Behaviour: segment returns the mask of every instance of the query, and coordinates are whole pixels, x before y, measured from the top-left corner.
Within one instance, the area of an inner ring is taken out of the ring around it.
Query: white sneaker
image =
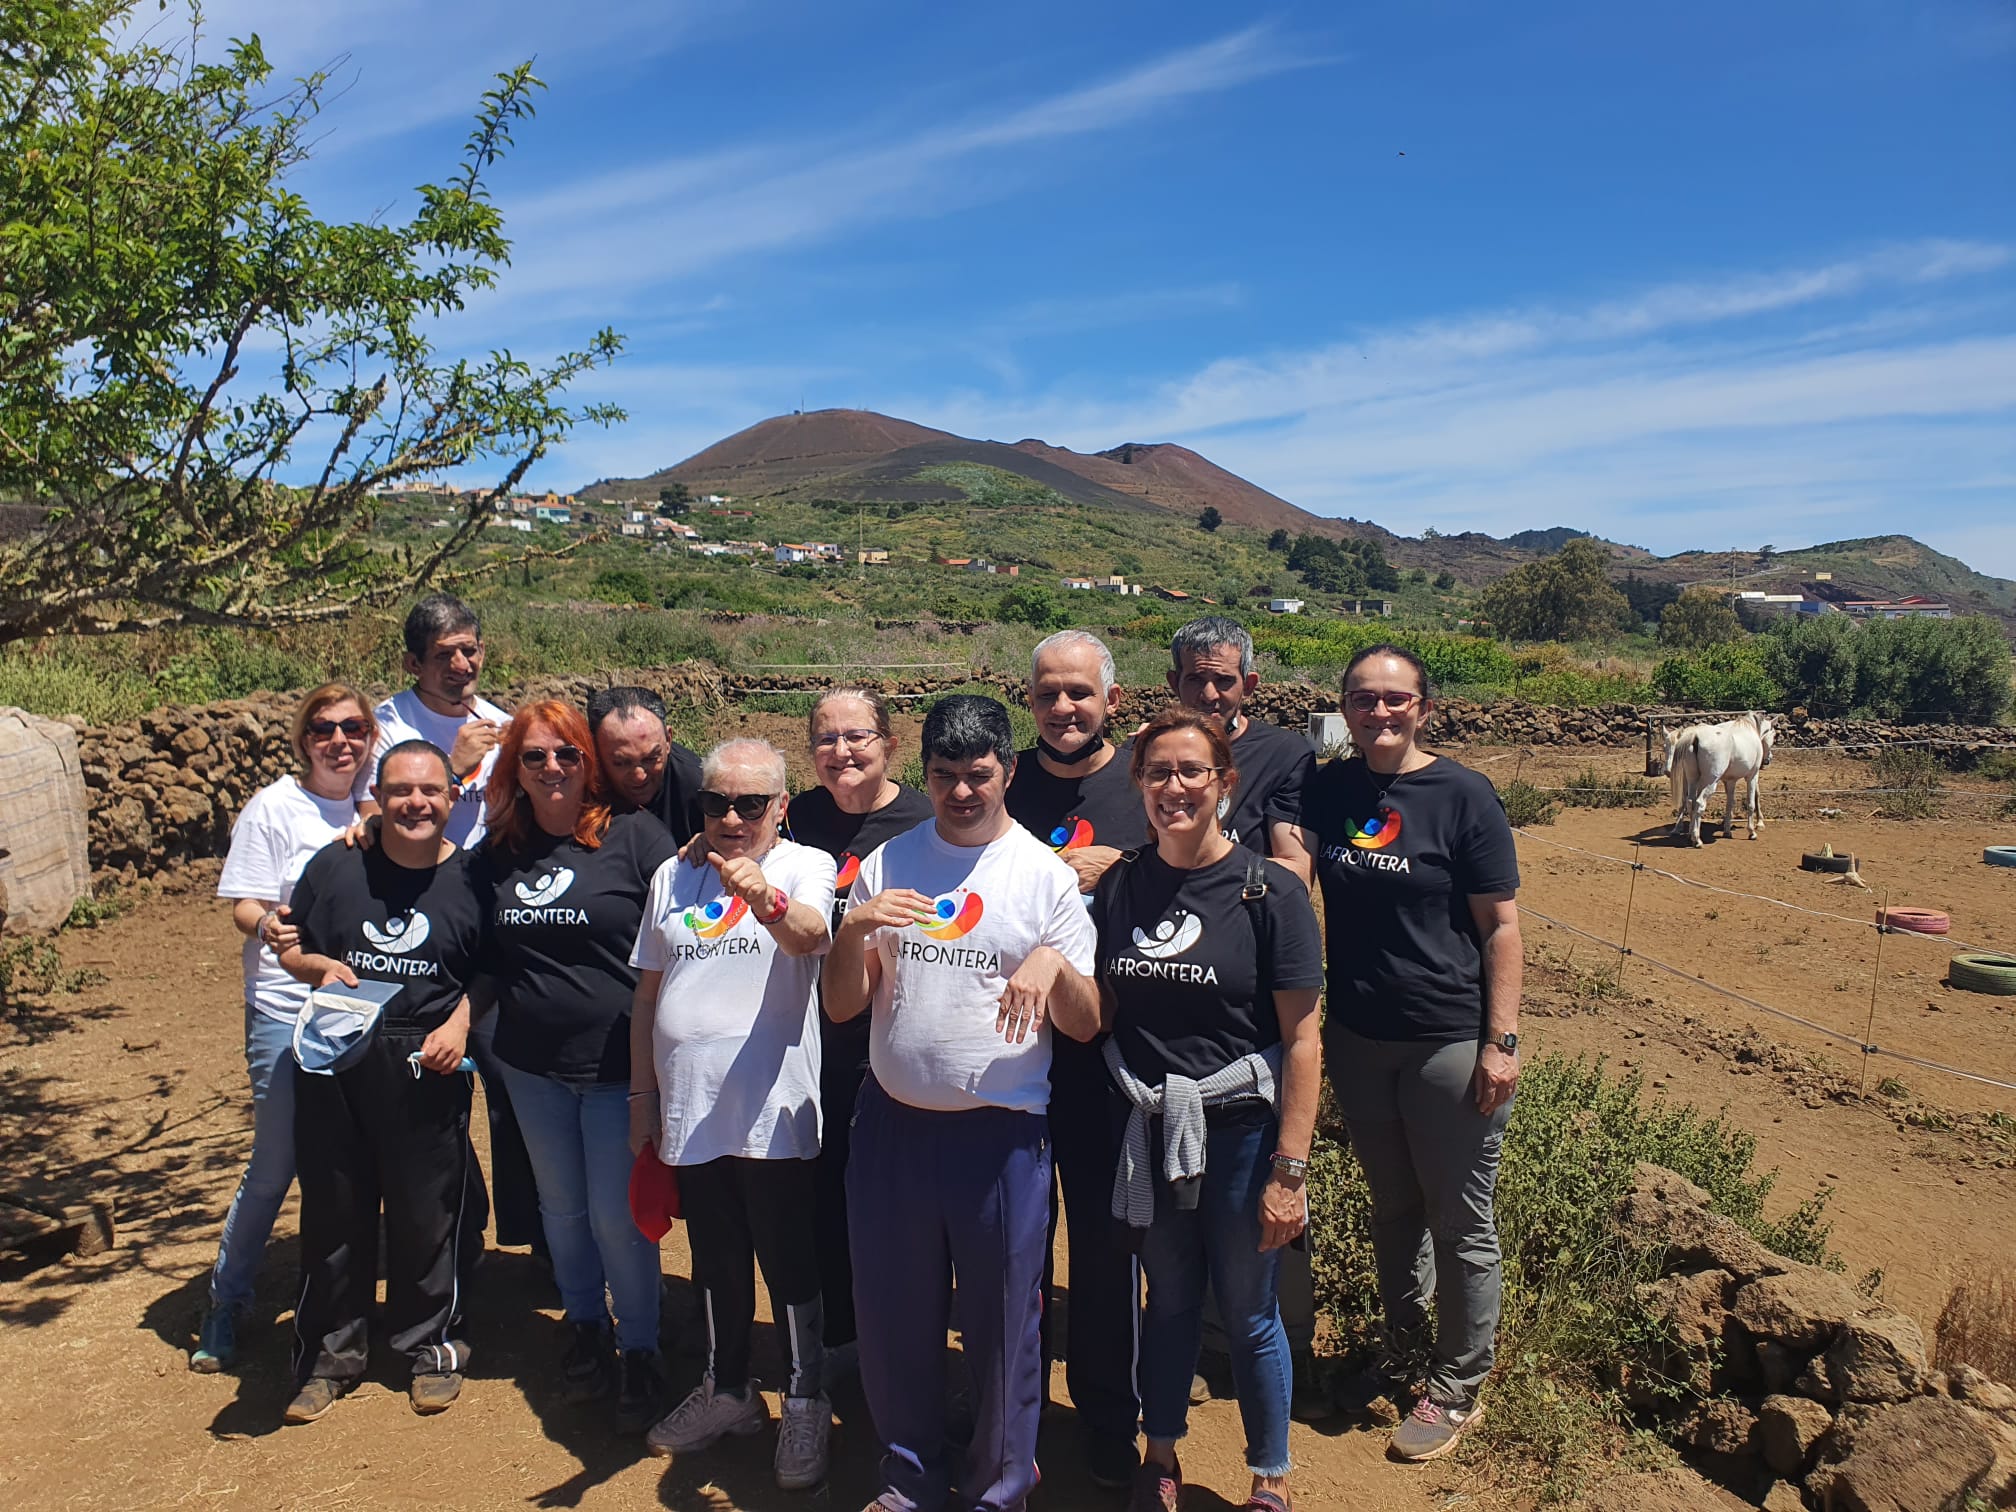
[[[773,1463],[776,1483],[780,1489],[791,1491],[813,1489],[825,1481],[828,1470],[829,1456],[828,1445],[832,1415],[830,1401],[823,1394],[807,1398],[785,1397]]]
[[[754,1379],[739,1392],[719,1391],[711,1377],[707,1377],[667,1416],[647,1432],[646,1447],[653,1456],[666,1457],[705,1450],[724,1436],[748,1436],[762,1431],[769,1423],[769,1410]]]

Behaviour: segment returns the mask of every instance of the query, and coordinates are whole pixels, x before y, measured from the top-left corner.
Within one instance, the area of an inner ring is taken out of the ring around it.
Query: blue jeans
[[[566,1318],[570,1321],[606,1322],[613,1302],[620,1348],[654,1351],[658,1349],[661,1274],[658,1250],[637,1228],[629,1207],[628,1187],[632,1158],[628,1145],[627,1083],[577,1086],[505,1064],[504,1075],[531,1162],[538,1193],[539,1209]]]
[[[1277,1285],[1281,1251],[1260,1252],[1259,1202],[1271,1173],[1269,1157],[1277,1141],[1277,1126],[1271,1118],[1259,1122],[1212,1125],[1206,1137],[1206,1166],[1195,1210],[1177,1209],[1171,1188],[1158,1180],[1155,1217],[1143,1240],[1142,1258],[1148,1284],[1138,1370],[1144,1432],[1150,1439],[1175,1440],[1186,1434],[1190,1384],[1198,1358],[1207,1283],[1222,1316],[1245,1434],[1248,1468],[1254,1475],[1286,1475],[1289,1470],[1288,1424],[1292,1383],[1291,1356],[1278,1308]]]
[[[241,1309],[253,1301],[254,1284],[274,1222],[295,1179],[294,1108],[294,1065],[291,1048],[292,1025],[245,1005],[245,1050],[253,1104],[253,1143],[248,1162],[227,1215],[211,1280],[211,1307]]]

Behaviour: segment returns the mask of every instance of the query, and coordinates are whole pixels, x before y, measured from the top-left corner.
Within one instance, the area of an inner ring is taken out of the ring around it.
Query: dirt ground
[[[247,1147],[237,948],[209,872],[143,900],[122,918],[62,941],[67,965],[100,970],[108,980],[0,1023],[0,1156],[12,1184],[85,1184],[114,1203],[119,1243],[97,1258],[0,1265],[0,1377],[12,1390],[0,1504],[27,1507],[645,1506],[703,1509],[857,1508],[875,1491],[873,1438],[858,1393],[841,1392],[831,1485],[809,1496],[786,1496],[770,1486],[767,1436],[667,1466],[613,1436],[592,1410],[561,1405],[553,1383],[561,1333],[551,1284],[522,1252],[491,1251],[470,1313],[475,1365],[462,1401],[440,1421],[415,1418],[388,1367],[318,1424],[281,1431],[296,1223],[292,1201],[280,1217],[238,1373],[198,1378],[184,1368],[222,1215]],[[1534,1050],[1598,1054],[1645,1073],[1655,1094],[1721,1109],[1758,1140],[1760,1163],[1782,1169],[1781,1204],[1828,1185],[1834,1241],[1853,1277],[1880,1269],[1884,1296],[1930,1326],[1953,1278],[1978,1257],[2004,1254],[2016,1223],[2016,1093],[1879,1060],[1860,1098],[1861,1054],[1631,960],[1615,987],[1617,955],[1529,918],[1526,1038]],[[1866,767],[1834,757],[1788,752],[1770,769],[1764,836],[1678,849],[1662,838],[1658,807],[1569,811],[1519,844],[1529,907],[1607,939],[1621,938],[1631,871],[1545,842],[1630,858],[1703,882],[1864,919],[1879,900],[1949,910],[1956,938],[2016,948],[2016,871],[1983,867],[1981,847],[2016,839],[2016,823],[1988,821],[1985,803],[1956,803],[1976,818],[1891,822],[1833,791],[1867,786]],[[1877,933],[1644,874],[1631,898],[1631,949],[1860,1039],[1868,1020]],[[2016,1082],[2016,1001],[1945,989],[1945,942],[1883,936],[1874,1043]],[[1491,1501],[1489,1463],[1423,1473],[1385,1461],[1382,1434],[1295,1426],[1300,1506],[1402,1512]],[[1185,1512],[1235,1506],[1245,1487],[1236,1407],[1215,1401],[1193,1413]],[[1081,1476],[1068,1404],[1045,1421],[1043,1507],[1114,1507]],[[672,1385],[683,1392],[702,1369],[682,1234],[665,1241]],[[1638,752],[1478,752],[1458,753],[1502,781],[1507,765],[1546,785],[1589,763],[1618,774],[1638,770]],[[1797,869],[1798,853],[1826,842],[1857,854],[1869,893]],[[776,1377],[775,1341],[759,1338],[758,1374]]]

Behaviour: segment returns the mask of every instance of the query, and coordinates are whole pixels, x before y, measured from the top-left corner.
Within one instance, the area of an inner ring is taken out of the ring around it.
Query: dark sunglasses
[[[562,744],[549,751],[542,748],[523,748],[518,755],[522,766],[531,770],[541,770],[546,766],[549,756],[563,769],[577,768],[583,760],[583,751],[573,744]]]
[[[364,719],[353,717],[335,721],[324,719],[311,719],[307,726],[309,734],[318,739],[329,739],[339,731],[347,738],[356,739],[364,737],[369,731],[369,726]]]
[[[746,794],[733,797],[711,790],[702,789],[697,792],[696,800],[703,814],[708,818],[719,819],[725,817],[731,808],[744,821],[753,821],[761,817],[777,795],[773,794]]]

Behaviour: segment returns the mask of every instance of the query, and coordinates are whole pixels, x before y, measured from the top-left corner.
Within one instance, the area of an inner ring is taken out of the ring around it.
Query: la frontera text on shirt
[[[1396,856],[1388,852],[1360,849],[1346,844],[1326,846],[1321,853],[1323,861],[1340,863],[1361,869],[1405,873],[1411,873],[1410,857]]]

